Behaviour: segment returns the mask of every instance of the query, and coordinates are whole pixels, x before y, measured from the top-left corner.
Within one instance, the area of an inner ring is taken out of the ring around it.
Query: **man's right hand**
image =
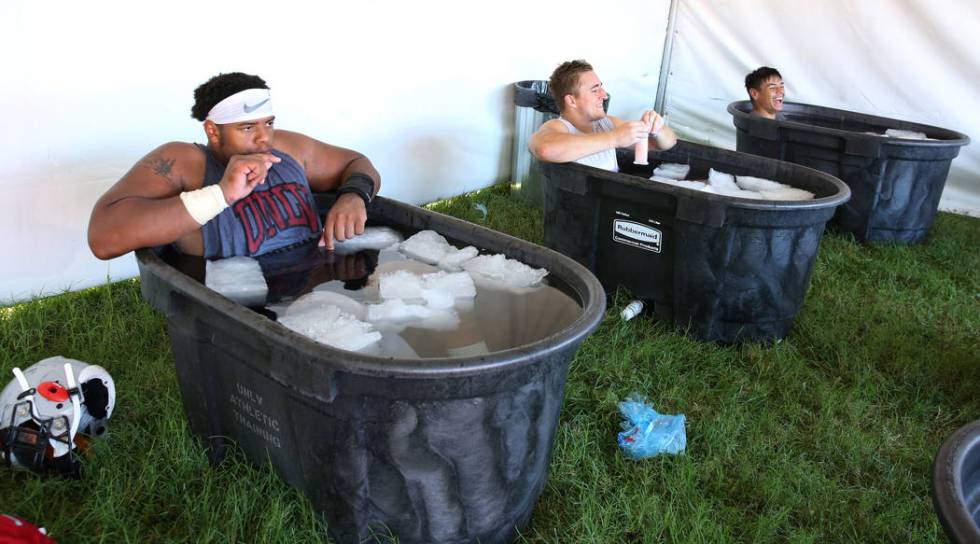
[[[257,185],[264,182],[269,170],[273,164],[279,163],[281,159],[270,153],[256,153],[244,155],[235,155],[230,158],[224,174],[219,184],[225,197],[226,202],[230,205],[251,193]]]
[[[651,126],[641,121],[630,121],[622,123],[611,132],[615,140],[615,147],[627,147],[636,143],[649,136]]]

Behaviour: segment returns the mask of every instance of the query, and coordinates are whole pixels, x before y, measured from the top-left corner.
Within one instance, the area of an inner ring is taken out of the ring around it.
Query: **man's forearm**
[[[371,179],[372,184],[371,196],[377,195],[380,189],[380,175],[367,157],[361,156],[348,164],[341,177],[341,188],[353,176],[357,178],[355,174],[359,174]]]
[[[610,149],[615,147],[615,140],[613,134],[609,132],[603,132],[591,134],[575,134],[556,132],[543,134],[533,140],[529,147],[532,153],[540,160],[547,162],[557,163],[574,161],[587,156]]]
[[[677,137],[670,127],[663,127],[655,137],[652,133],[650,140],[654,147],[659,150],[667,150],[673,147],[677,142]]]

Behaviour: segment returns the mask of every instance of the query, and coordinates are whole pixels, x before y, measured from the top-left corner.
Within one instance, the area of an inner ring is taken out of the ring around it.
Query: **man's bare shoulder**
[[[276,129],[275,134],[275,147],[287,152],[291,150],[302,150],[312,145],[316,140],[304,134],[297,132],[281,129]]]
[[[199,188],[203,180],[203,173],[205,162],[205,155],[196,145],[184,142],[178,142],[174,141],[163,144],[151,151],[136,163],[133,168],[124,179],[128,178],[145,179],[149,177],[165,179],[175,190],[185,190]]]
[[[565,123],[560,120],[556,118],[543,123],[539,129],[539,132],[561,132],[568,133],[569,131]]]
[[[308,170],[310,162],[314,154],[315,144],[318,142],[312,138],[301,133],[282,129],[276,129],[275,134],[275,142],[274,147],[280,151],[290,156],[301,163],[304,168]]]
[[[162,144],[147,154],[146,159],[151,157],[169,161],[186,161],[190,164],[198,163],[203,164],[205,157],[200,148],[194,144],[183,142],[173,141]]]

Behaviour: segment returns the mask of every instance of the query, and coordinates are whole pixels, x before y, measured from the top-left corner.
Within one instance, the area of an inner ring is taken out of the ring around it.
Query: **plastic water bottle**
[[[648,165],[648,155],[649,135],[645,135],[642,139],[635,144],[635,150],[634,164],[639,165]]]
[[[621,312],[621,316],[622,320],[627,321],[631,320],[638,315],[643,311],[644,305],[643,301],[639,300],[634,300],[629,303],[626,306]]]

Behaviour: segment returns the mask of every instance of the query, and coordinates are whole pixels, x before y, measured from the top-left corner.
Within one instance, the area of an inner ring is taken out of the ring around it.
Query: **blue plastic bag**
[[[681,414],[674,416],[660,414],[644,401],[642,396],[634,394],[618,405],[621,412],[626,419],[622,424],[623,431],[618,434],[617,440],[620,447],[629,458],[640,459],[657,455],[661,453],[676,454],[684,451],[686,447],[685,416]]]

